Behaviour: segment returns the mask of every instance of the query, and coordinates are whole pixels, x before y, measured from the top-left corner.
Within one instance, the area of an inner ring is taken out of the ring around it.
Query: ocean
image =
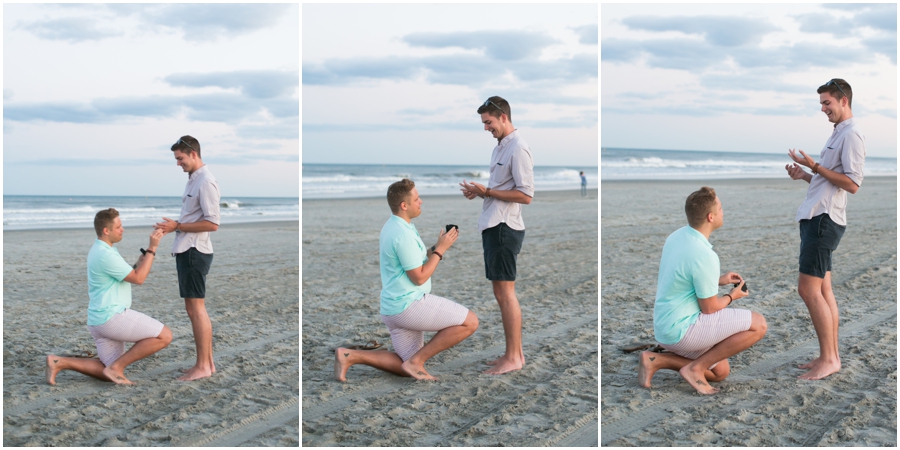
[[[415,182],[416,188],[420,195],[461,195],[458,184],[465,180],[486,184],[489,176],[489,169],[487,165],[353,165],[331,164],[302,164],[302,199],[379,197],[385,196],[389,185],[406,177]],[[580,190],[580,181],[579,172],[584,171],[590,188],[598,188],[598,166],[534,166],[535,191],[550,190]]]
[[[603,180],[638,180],[661,179],[671,180],[765,178],[787,178],[787,173],[784,166],[793,162],[786,151],[782,154],[697,151],[652,150],[612,148],[603,147],[601,151],[601,176]],[[865,176],[897,176],[897,158],[866,157]],[[814,159],[818,159],[818,153],[809,153]]]
[[[3,195],[3,230],[47,229],[54,228],[92,228],[94,215],[100,210],[112,207],[118,210],[125,227],[151,225],[161,221],[163,216],[176,220],[181,213],[182,197],[55,196],[25,196]],[[232,223],[289,220],[299,220],[299,198],[228,197],[220,200],[220,215],[222,224]]]

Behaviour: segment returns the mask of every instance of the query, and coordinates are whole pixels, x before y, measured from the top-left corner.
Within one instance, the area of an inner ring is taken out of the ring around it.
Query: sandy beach
[[[799,233],[794,217],[809,185],[785,178],[781,180],[602,182],[601,223],[601,445],[650,447],[657,446],[897,446],[897,183],[896,177],[867,177],[858,193],[849,197],[847,230],[834,256],[833,286],[840,313],[841,372],[819,381],[799,380],[798,366],[818,356],[818,343],[807,309],[797,293]],[[767,319],[768,333],[758,344],[730,359],[731,375],[716,386],[722,390],[714,396],[701,396],[674,371],[658,371],[649,390],[637,385],[638,352],[625,355],[619,348],[635,341],[653,341],[653,309],[659,260],[666,236],[686,224],[683,207],[686,196],[704,184],[715,188],[724,207],[724,226],[712,234],[710,241],[720,258],[722,271],[736,271],[744,277],[752,294],[733,305],[761,313]]]
[[[432,292],[463,304],[479,317],[480,327],[469,339],[429,360],[426,367],[440,382],[417,381],[359,365],[349,368],[346,384],[333,380],[334,348],[351,344],[363,344],[373,339],[391,348],[389,332],[379,317],[380,278],[378,252],[379,232],[391,213],[385,199],[303,200],[302,287],[302,446],[596,446],[598,442],[598,264],[598,191],[593,188],[583,200],[578,191],[538,192],[523,213],[527,233],[518,261],[517,295],[522,306],[525,367],[520,371],[498,376],[484,375],[485,361],[501,355],[505,349],[500,311],[484,273],[482,243],[476,228],[482,202],[465,200],[461,195],[423,197],[423,214],[413,221],[427,246],[434,243],[442,226],[452,222],[460,227],[460,238],[446,254],[432,279]]]
[[[176,382],[180,369],[194,365],[195,349],[190,322],[178,292],[175,259],[169,254],[174,236],[163,237],[159,255],[145,284],[132,287],[132,308],[156,318],[171,328],[174,338],[170,346],[126,368],[126,374],[137,386],[119,386],[70,371],[60,372],[53,387],[44,380],[45,355],[97,350],[86,326],[87,290],[86,257],[96,237],[93,229],[22,231],[3,232],[3,446],[298,446],[299,440],[298,306],[299,302],[298,221],[245,224],[223,224],[213,236],[215,256],[208,279],[206,303],[213,327],[213,343],[217,372],[210,378],[193,382]],[[131,228],[126,225],[124,239],[116,245],[127,262],[136,261],[141,247],[146,248],[152,227]]]

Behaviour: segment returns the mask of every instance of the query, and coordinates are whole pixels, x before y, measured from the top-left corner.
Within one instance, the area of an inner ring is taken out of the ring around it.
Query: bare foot
[[[123,372],[119,370],[115,370],[110,367],[105,367],[102,372],[107,378],[111,381],[117,384],[133,385],[136,384],[132,382],[125,377]]]
[[[841,367],[840,361],[833,362],[823,361],[822,362],[803,375],[798,376],[798,378],[808,380],[819,380],[839,371]]]
[[[640,356],[639,365],[639,374],[638,372],[639,384],[645,388],[651,388],[651,381],[653,376],[657,370],[656,365],[653,361],[658,357],[656,353],[648,351],[643,351]]]
[[[182,376],[177,378],[177,380],[182,381],[192,381],[204,378],[210,377],[212,374],[211,370],[207,368],[203,368],[196,366],[192,368]]]
[[[48,355],[47,358],[45,370],[45,373],[48,384],[55,385],[55,378],[60,369],[58,367],[59,357],[55,355]]]
[[[798,366],[798,368],[803,369],[812,369],[816,367],[821,361],[821,357],[819,357],[805,364]]]
[[[437,381],[438,378],[431,376],[426,370],[423,365],[418,365],[411,363],[411,360],[408,360],[402,363],[401,368],[408,374],[418,380],[426,380]]]
[[[345,348],[339,348],[335,350],[334,376],[337,381],[344,382],[346,381],[346,373],[349,367],[351,366],[349,356],[350,358],[352,352]]]
[[[503,355],[491,361],[485,361],[485,364],[488,365],[494,366],[503,361],[505,357],[505,355]],[[525,362],[524,356],[522,365],[524,366]]]
[[[182,373],[186,373],[192,370],[194,368],[192,367],[190,368],[183,368],[179,369]],[[214,363],[212,366],[211,373],[216,373],[216,369]]]
[[[695,363],[687,364],[679,370],[680,375],[693,387],[701,394],[706,395],[711,395],[717,393],[719,390],[709,385],[704,375],[704,369],[697,367]]]
[[[494,367],[482,373],[492,375],[497,375],[507,373],[513,371],[519,370],[524,366],[524,361],[516,361],[505,357],[501,357],[503,358],[498,359]]]

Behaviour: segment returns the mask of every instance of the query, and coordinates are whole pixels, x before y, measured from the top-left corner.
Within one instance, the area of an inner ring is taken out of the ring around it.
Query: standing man
[[[98,359],[47,355],[45,373],[48,384],[55,385],[57,373],[64,370],[71,370],[102,380],[121,384],[134,385],[124,374],[124,369],[136,361],[151,355],[168,346],[172,340],[171,330],[159,321],[132,309],[131,284],[142,285],[151,269],[162,232],[156,229],[151,233],[148,248],[133,267],[125,261],[114,245],[122,240],[124,231],[118,211],[112,207],[95,214],[94,226],[97,237],[87,257],[88,292],[90,299],[87,314],[88,329],[95,341]],[[134,342],[133,346],[126,351],[125,342]]]
[[[528,145],[519,135],[512,123],[509,102],[499,97],[489,97],[477,110],[485,127],[498,142],[492,153],[488,186],[466,182],[460,183],[462,193],[469,200],[479,197],[484,199],[483,210],[478,223],[478,230],[482,235],[486,276],[491,281],[494,294],[500,308],[506,342],[505,355],[488,363],[492,368],[483,373],[490,374],[500,374],[521,369],[525,363],[522,345],[522,322],[520,306],[515,291],[516,263],[525,235],[525,228],[521,213],[523,204],[531,204],[534,192],[533,160]]]
[[[866,152],[865,139],[851,113],[852,89],[844,79],[833,79],[818,88],[822,110],[834,126],[833,133],[820,153],[820,161],[816,162],[801,149],[797,155],[794,149],[788,151],[795,163],[785,167],[792,180],[803,180],[809,183],[806,198],[797,211],[796,218],[799,222],[801,241],[799,268],[798,292],[808,308],[820,345],[820,356],[799,368],[809,370],[798,378],[812,380],[821,379],[841,369],[838,345],[839,314],[832,288],[832,253],[837,247],[846,228],[847,193],[855,194],[862,182]],[[808,173],[799,166],[809,167],[813,173]]]
[[[206,278],[213,259],[213,249],[209,233],[217,231],[220,221],[220,192],[215,178],[201,159],[199,142],[191,136],[182,136],[171,148],[178,165],[190,175],[182,198],[183,204],[179,221],[163,217],[163,222],[157,223],[155,227],[167,233],[176,232],[172,252],[176,258],[180,295],[185,300],[185,306],[191,322],[197,351],[196,364],[177,380],[190,381],[208,377],[215,372],[212,345],[212,326],[205,306]]]

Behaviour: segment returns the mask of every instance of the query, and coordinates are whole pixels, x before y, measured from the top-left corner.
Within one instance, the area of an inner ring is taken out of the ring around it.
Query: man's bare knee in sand
[[[341,347],[335,351],[334,376],[337,381],[346,381],[347,369],[356,364],[368,365],[396,375],[413,377],[418,380],[438,380],[425,369],[425,362],[435,355],[456,345],[474,333],[478,327],[478,317],[466,308],[450,300],[431,294],[431,278],[444,256],[458,238],[458,228],[440,229],[437,244],[427,249],[411,221],[422,213],[422,201],[412,181],[405,179],[390,185],[387,197],[392,214],[383,227],[380,236],[380,266],[382,285],[380,308],[381,318],[390,330],[394,351],[366,350],[352,350]],[[423,344],[425,330],[437,332],[427,344]]]
[[[88,291],[90,299],[88,310],[88,328],[96,343],[99,359],[58,356],[50,354],[46,358],[45,375],[48,383],[55,386],[58,373],[65,370],[76,371],[106,381],[122,384],[135,384],[124,375],[125,368],[132,363],[155,353],[169,345],[172,340],[171,330],[156,320],[131,308],[131,284],[142,285],[150,272],[162,232],[157,230],[151,234],[149,247],[134,266],[127,264],[113,244],[121,242],[124,230],[117,210],[111,208],[97,213],[94,220],[94,226],[98,237],[88,255]],[[131,348],[125,351],[125,342],[135,342]]]
[[[721,202],[712,188],[704,187],[687,198],[685,210],[689,225],[673,232],[666,240],[660,262],[657,293],[654,308],[654,330],[657,341],[672,354],[642,352],[638,370],[639,385],[650,387],[653,374],[660,369],[676,370],[699,393],[709,395],[719,391],[708,384],[723,380],[730,372],[728,358],[747,349],[763,337],[767,329],[764,317],[759,313],[728,307],[732,301],[746,297],[745,282],[739,274],[730,271],[720,276],[719,260],[709,241],[709,235],[724,224],[724,212]],[[738,284],[721,298],[718,294],[719,286]]]

